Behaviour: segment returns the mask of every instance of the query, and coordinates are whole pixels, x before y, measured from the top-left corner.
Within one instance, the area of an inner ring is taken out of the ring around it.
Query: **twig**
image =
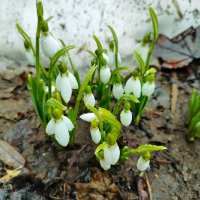
[[[146,173],[145,172],[145,177],[148,190],[149,194],[149,199],[152,200],[153,200],[152,193],[151,185],[150,185],[148,177]]]
[[[176,82],[177,78],[177,76],[176,72],[174,72],[172,73],[173,81],[172,86],[172,90],[171,105],[171,117],[172,119],[175,115],[176,111],[176,107],[178,92],[178,86]]]

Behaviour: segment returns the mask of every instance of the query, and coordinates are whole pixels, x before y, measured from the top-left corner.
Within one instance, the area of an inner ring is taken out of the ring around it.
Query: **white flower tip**
[[[114,165],[118,162],[120,155],[120,150],[118,144],[117,146],[117,142],[116,144],[112,146],[106,145],[104,149],[104,156],[106,163],[111,164],[109,165]]]
[[[96,115],[93,113],[84,113],[86,114],[82,114],[80,117],[81,119],[88,122],[92,122],[93,120],[97,120],[98,122]]]
[[[137,162],[137,166],[138,170],[142,172],[148,170],[150,167],[150,160],[147,160],[147,161],[143,159],[142,155],[138,160]]]
[[[105,160],[100,160],[100,166],[105,170],[109,170],[111,167],[110,163],[109,165]]]
[[[101,134],[99,128],[98,127],[96,128],[90,128],[91,137],[94,143],[97,144],[100,142],[101,138]]]
[[[129,109],[129,111],[125,111],[124,108],[120,114],[120,120],[122,124],[122,125],[127,126],[129,126],[131,124],[132,120],[132,113]]]

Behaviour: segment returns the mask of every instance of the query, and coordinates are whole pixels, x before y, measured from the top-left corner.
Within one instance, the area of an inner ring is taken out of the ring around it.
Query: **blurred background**
[[[62,38],[68,44],[74,44],[77,48],[72,52],[75,64],[81,71],[85,72],[90,63],[90,57],[84,49],[95,50],[95,44],[92,38],[93,34],[97,35],[106,46],[111,35],[107,28],[107,25],[112,25],[116,31],[119,39],[119,48],[123,63],[132,65],[132,54],[135,44],[141,39],[143,35],[151,30],[151,26],[150,17],[148,11],[149,6],[153,7],[158,16],[159,22],[159,33],[171,39],[191,27],[195,28],[199,26],[200,22],[200,5],[198,0],[149,0],[145,1],[137,0],[87,0],[83,1],[79,0],[43,0],[44,8],[44,13],[46,18],[51,16],[55,17],[49,23],[50,30],[56,38]],[[17,31],[15,24],[19,23],[22,28],[34,39],[36,30],[36,15],[35,0],[1,0],[0,9],[0,39],[0,70],[11,69],[15,69],[21,66],[26,66],[25,51],[23,45],[23,41],[20,35]],[[42,57],[43,61],[48,64],[44,57]]]

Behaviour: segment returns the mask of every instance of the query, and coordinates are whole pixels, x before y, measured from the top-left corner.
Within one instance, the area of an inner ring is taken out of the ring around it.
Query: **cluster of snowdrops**
[[[151,17],[153,30],[151,33],[147,33],[135,49],[133,53],[139,65],[127,76],[123,75],[129,68],[121,65],[121,59],[119,51],[118,40],[116,33],[112,27],[108,25],[112,38],[109,43],[109,49],[104,48],[98,37],[94,35],[93,38],[96,43],[97,47],[96,51],[87,50],[91,57],[91,67],[83,82],[81,84],[79,74],[72,61],[69,51],[76,47],[72,45],[66,45],[64,41],[56,39],[50,31],[48,24],[51,18],[43,19],[43,6],[41,1],[36,2],[38,20],[36,34],[36,44],[34,45],[26,32],[17,24],[17,28],[24,40],[24,44],[26,51],[26,56],[29,63],[36,67],[36,76],[28,75],[28,88],[30,92],[35,109],[40,119],[41,123],[45,128],[46,132],[55,144],[64,147],[74,144],[77,130],[77,117],[85,121],[90,123],[90,133],[92,141],[97,145],[95,152],[96,158],[100,165],[104,170],[108,170],[114,165],[129,158],[130,155],[136,154],[140,155],[137,164],[137,168],[143,172],[150,168],[150,158],[152,152],[166,149],[166,147],[147,144],[141,145],[136,148],[130,148],[126,146],[120,149],[118,145],[118,141],[122,126],[138,125],[147,102],[153,93],[155,88],[154,78],[156,70],[150,67],[150,59],[158,34],[158,23],[156,15],[151,7],[149,11]],[[46,69],[41,62],[40,57],[40,49],[49,60],[49,65]]]

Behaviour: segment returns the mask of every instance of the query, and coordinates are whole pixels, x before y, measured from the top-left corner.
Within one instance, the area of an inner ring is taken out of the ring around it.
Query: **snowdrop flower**
[[[132,120],[132,112],[130,110],[130,104],[127,102],[125,105],[123,110],[121,111],[120,116],[120,120],[122,124],[122,125],[127,126],[129,126],[131,124]]]
[[[110,79],[111,75],[111,72],[108,66],[102,66],[100,70],[100,77],[101,81],[105,84],[107,84]]]
[[[48,24],[49,23],[45,20],[42,20],[41,25],[42,34],[41,39],[41,48],[43,52],[46,57],[52,58],[56,52],[60,49],[61,49],[61,45],[52,35],[49,31]]]
[[[59,92],[61,92],[61,95],[63,99],[67,104],[71,98],[72,93],[72,89],[71,84],[69,79],[69,75],[68,77],[66,73],[64,74],[59,74],[56,79],[56,87]]]
[[[111,165],[107,163],[104,159],[100,159],[100,166],[105,170],[107,170],[111,168]]]
[[[68,76],[71,86],[72,89],[78,89],[78,83],[75,77],[72,73],[68,72]]]
[[[46,127],[46,132],[48,135],[52,135],[55,134],[55,137],[57,141],[61,146],[65,146],[66,147],[68,145],[70,137],[69,132],[70,131],[74,128],[74,126],[72,122],[69,118],[65,116],[60,114],[60,110],[58,115],[56,112],[57,112],[57,108],[55,113],[54,111],[53,117],[48,123]]]
[[[34,55],[31,49],[26,49],[26,51],[25,55],[28,62],[28,64],[33,65],[31,66],[35,66],[36,60]]]
[[[89,104],[92,106],[96,105],[95,104],[95,99],[93,94],[92,94],[90,86],[88,86],[87,85],[86,90],[84,94],[84,97],[83,98],[85,106],[87,107],[88,103]]]
[[[150,97],[153,93],[155,89],[155,84],[156,83],[147,81],[142,87],[142,95],[145,96]]]
[[[120,155],[120,150],[118,144],[116,143],[115,145],[111,146],[107,144],[106,145],[104,148],[104,157],[105,161],[108,165],[111,164],[109,165],[114,165],[118,162]]]
[[[80,117],[81,119],[85,121],[90,122],[94,121],[94,120],[98,122],[99,121],[97,117],[94,113],[84,113],[86,114],[82,114]]]
[[[54,56],[57,51],[61,49],[61,46],[59,42],[52,36],[50,32],[46,32],[48,33],[43,33],[41,39],[41,48],[45,56],[51,58]]]
[[[137,167],[139,171],[143,172],[150,168],[150,160],[149,159],[147,160],[144,159],[142,155],[138,160],[137,163]]]
[[[113,96],[117,99],[118,99],[123,95],[124,91],[123,87],[121,82],[119,83],[115,83],[113,86]]]
[[[141,94],[141,83],[139,77],[135,77],[133,76],[129,78],[125,85],[125,92],[126,94],[130,94],[132,91],[133,95],[137,98],[140,98]]]
[[[100,142],[101,138],[101,133],[98,127],[98,125],[96,121],[95,120],[91,122],[90,133],[91,133],[91,137],[94,143],[97,144]]]

